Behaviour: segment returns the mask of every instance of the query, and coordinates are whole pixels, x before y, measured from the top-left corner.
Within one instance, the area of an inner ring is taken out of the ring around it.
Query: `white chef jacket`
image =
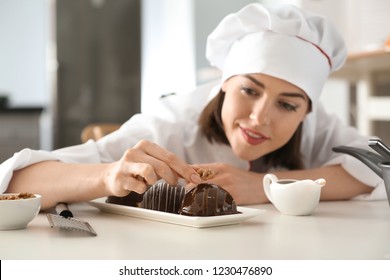
[[[209,83],[196,89],[192,92],[168,96],[161,99],[155,112],[151,114],[137,114],[124,123],[119,130],[97,141],[90,140],[86,143],[52,151],[40,151],[28,149],[15,153],[13,157],[0,164],[0,193],[5,191],[12,177],[13,171],[41,161],[54,160],[69,163],[92,163],[111,162],[119,160],[127,149],[133,147],[139,140],[144,139],[150,140],[171,151],[190,164],[202,163],[221,162],[249,171],[249,162],[239,159],[227,145],[208,142],[201,132],[198,123],[198,118],[203,108],[219,89],[216,83]],[[367,148],[368,138],[359,134],[356,129],[343,125],[336,116],[327,114],[321,104],[313,107],[313,111],[307,115],[303,127],[301,150],[306,168],[314,168],[327,165],[341,164],[345,170],[357,179],[366,184],[375,187],[372,193],[359,196],[355,199],[387,199],[383,180],[358,160],[348,155],[335,153],[330,150],[335,146],[344,145]]]

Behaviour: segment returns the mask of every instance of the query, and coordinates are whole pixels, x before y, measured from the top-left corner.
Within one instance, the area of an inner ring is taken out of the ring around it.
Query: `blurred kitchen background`
[[[208,65],[205,55],[206,37],[224,16],[252,2],[263,2],[270,4],[291,3],[331,18],[344,36],[351,56],[344,69],[334,74],[325,87],[322,99],[329,111],[338,115],[343,122],[356,126],[362,133],[377,135],[390,145],[390,16],[390,0],[294,0],[287,1],[211,0],[0,0],[0,163],[15,152],[25,147],[48,150],[81,143],[80,135],[84,127],[91,123],[122,123],[137,112],[153,112],[153,104],[161,95],[190,90],[199,85],[217,78],[219,73]]]

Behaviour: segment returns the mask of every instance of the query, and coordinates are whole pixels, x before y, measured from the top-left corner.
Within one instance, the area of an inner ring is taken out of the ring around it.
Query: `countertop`
[[[102,212],[86,203],[69,205],[75,217],[89,222],[98,234],[95,238],[82,232],[62,230],[50,227],[45,213],[40,213],[24,230],[0,231],[0,259],[6,260],[31,259],[55,259],[59,260],[70,259],[110,260],[129,259],[137,260],[172,259],[192,260],[190,259],[225,260],[243,259],[248,260],[263,259],[274,260],[285,259],[308,260],[312,259],[323,260],[367,260],[372,259],[377,260],[390,259],[390,209],[388,201],[342,201],[338,202],[321,202],[311,216],[288,216],[279,213],[272,204],[257,205],[248,207],[266,209],[264,213],[238,224],[206,228],[201,229]]]

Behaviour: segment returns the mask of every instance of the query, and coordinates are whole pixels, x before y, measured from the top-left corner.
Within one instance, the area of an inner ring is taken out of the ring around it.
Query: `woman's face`
[[[303,90],[286,81],[277,78],[262,74],[250,74],[248,75],[238,75],[231,78],[224,82],[222,89],[225,93],[225,97],[221,112],[223,125],[226,136],[235,154],[242,159],[250,161],[258,158],[278,149],[287,143],[307,114],[309,106],[309,99]]]

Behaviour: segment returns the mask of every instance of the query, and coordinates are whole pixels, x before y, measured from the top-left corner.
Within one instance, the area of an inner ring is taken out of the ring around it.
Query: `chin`
[[[231,145],[231,149],[232,148],[235,155],[239,158],[246,161],[253,161],[269,153],[269,151],[264,151],[264,147],[258,146],[249,146],[245,144],[247,143],[241,143],[237,145]]]
[[[247,161],[253,161],[265,155],[262,153],[255,153],[252,151],[235,151],[235,154],[241,159]]]

